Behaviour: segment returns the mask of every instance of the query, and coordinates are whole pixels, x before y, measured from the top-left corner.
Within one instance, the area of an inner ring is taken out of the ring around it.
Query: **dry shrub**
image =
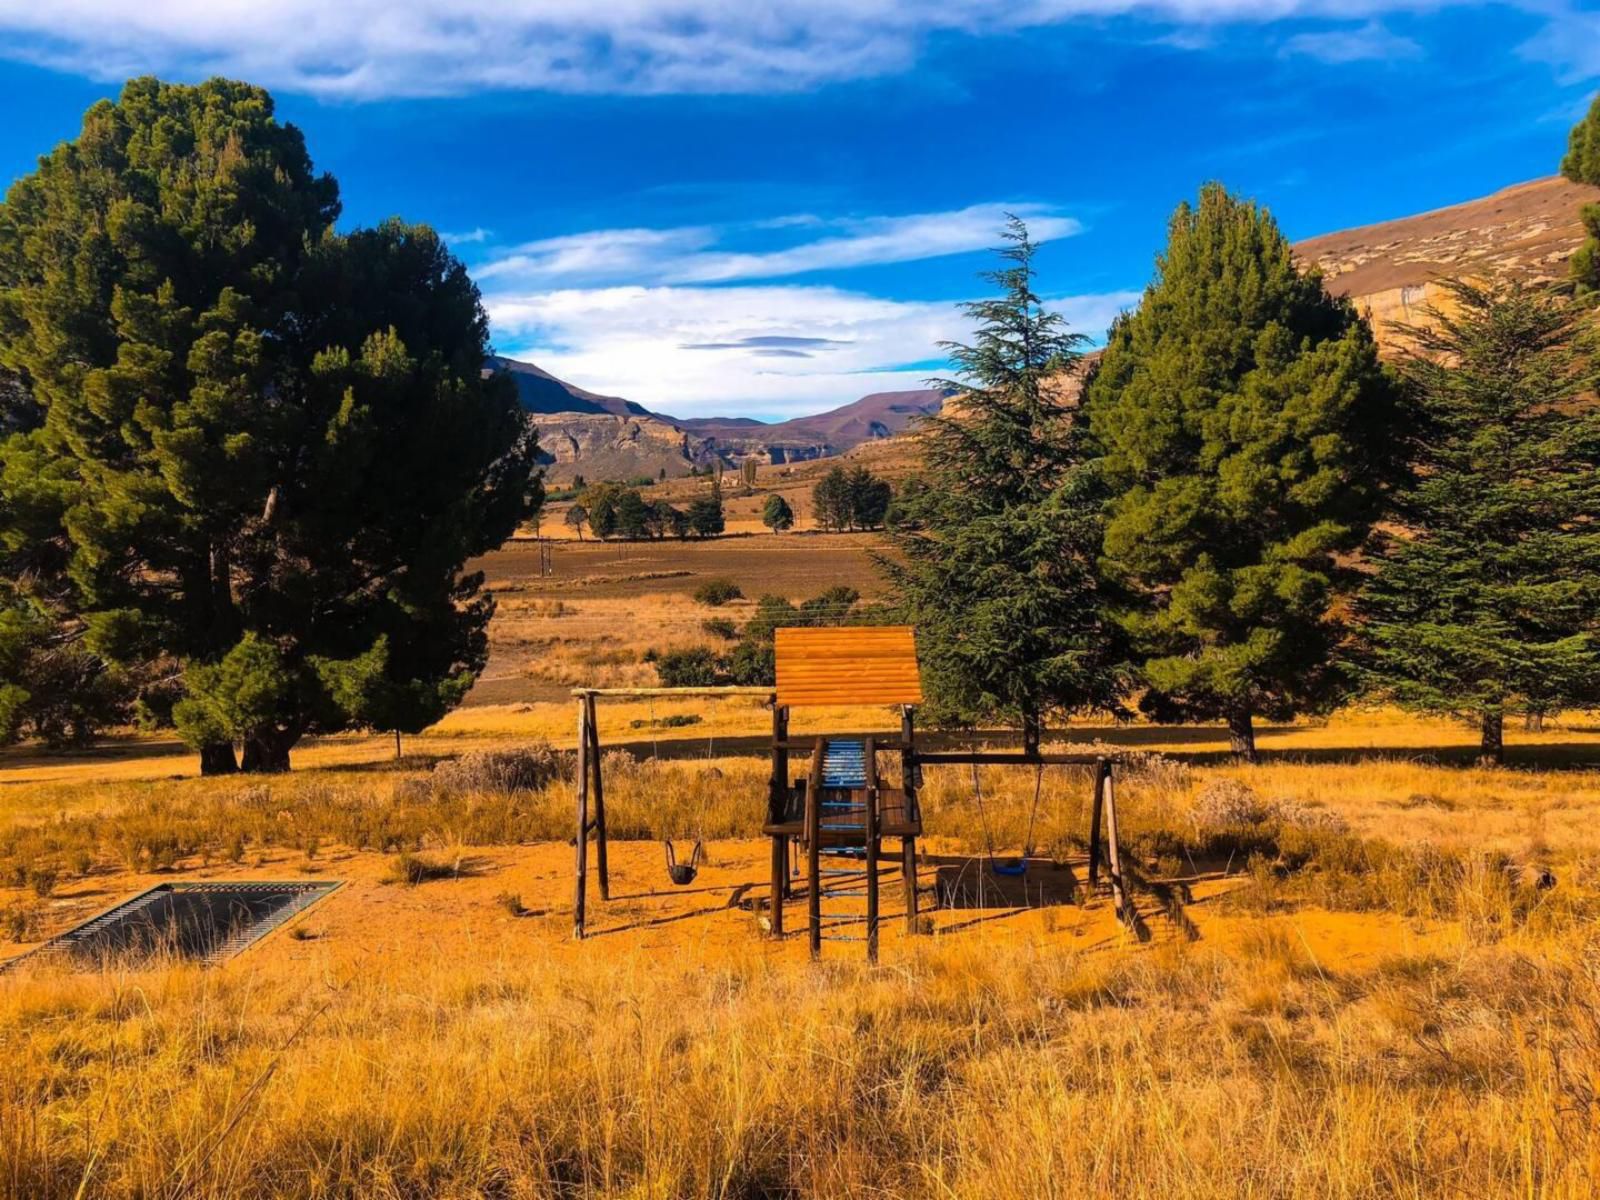
[[[572,768],[566,760],[571,756],[559,754],[544,743],[511,750],[477,751],[437,764],[432,775],[432,786],[437,791],[457,794],[479,792],[529,792],[541,790],[553,781],[570,775]]]

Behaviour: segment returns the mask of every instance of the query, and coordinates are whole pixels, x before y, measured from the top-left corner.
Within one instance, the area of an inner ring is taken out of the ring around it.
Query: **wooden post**
[[[864,757],[866,772],[865,852],[866,856],[867,955],[869,962],[876,963],[878,959],[879,921],[879,890],[878,859],[881,848],[879,830],[879,784],[876,763],[876,751],[873,739],[864,739]]]
[[[768,823],[774,826],[783,823],[787,808],[788,774],[787,727],[788,709],[774,702],[772,718],[773,744],[771,753],[772,771],[769,788]],[[787,881],[787,838],[782,835],[772,835],[771,840],[771,862],[769,914],[771,935],[777,939],[783,936],[783,904]]]
[[[1092,887],[1097,883],[1101,855],[1100,840],[1105,783],[1109,769],[1105,758],[1098,758],[1095,763],[1089,843],[1088,883]]]
[[[578,699],[578,728],[576,773],[577,805],[574,922],[574,938],[580,940],[584,937],[585,923],[588,817],[588,709],[586,696]]]
[[[822,771],[824,754],[824,741],[819,737],[815,747],[809,785],[807,789],[805,821],[808,862],[808,908],[810,952],[814,960],[821,956],[821,885],[820,860]]]
[[[595,698],[592,694],[586,697],[586,713],[591,754],[591,768],[593,773],[594,825],[600,896],[601,900],[609,900],[609,884],[606,819],[603,786],[602,756],[598,730]]]
[[[1108,762],[1105,771],[1105,792],[1106,826],[1108,843],[1107,852],[1110,879],[1116,912],[1119,919],[1128,920],[1127,899],[1124,887],[1124,877],[1121,869],[1114,785],[1114,766]]]
[[[903,706],[901,728],[901,775],[904,798],[904,818],[908,824],[918,819],[913,713],[910,706]],[[906,928],[909,935],[917,932],[917,910],[918,906],[916,840],[914,836],[905,836],[901,843],[903,882],[906,912]]]

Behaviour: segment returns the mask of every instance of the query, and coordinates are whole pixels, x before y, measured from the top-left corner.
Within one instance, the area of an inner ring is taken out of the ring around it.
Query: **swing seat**
[[[688,862],[682,864],[677,861],[674,843],[669,839],[664,839],[667,872],[670,880],[675,886],[687,886],[697,878],[698,867],[704,856],[703,841],[696,840]]]
[[[989,863],[991,871],[998,876],[1015,877],[1024,877],[1027,869],[1027,861],[1025,856],[1016,858],[996,858],[991,856]]]

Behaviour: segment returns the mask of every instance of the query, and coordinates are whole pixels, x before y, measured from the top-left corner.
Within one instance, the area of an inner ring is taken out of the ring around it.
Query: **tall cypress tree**
[[[334,180],[315,173],[298,129],[275,121],[270,95],[247,85],[217,79],[192,88],[141,78],[87,112],[80,137],[57,148],[11,187],[0,210],[0,366],[21,378],[42,415],[36,428],[11,434],[0,456],[0,546],[18,538],[52,546],[60,593],[91,652],[115,663],[165,662],[181,691],[146,694],[147,711],[175,721],[211,771],[232,769],[236,742],[249,769],[282,770],[301,735],[359,725],[416,726],[457,702],[484,662],[491,601],[464,562],[502,541],[536,497],[531,440],[507,380],[482,377],[488,325],[472,282],[432,231],[395,222],[341,236],[331,228],[340,206]],[[36,484],[36,458],[55,464],[61,480],[47,497]]]
[[[1019,723],[1028,746],[1037,746],[1042,719],[1047,712],[1118,706],[1123,680],[1116,633],[1103,622],[1097,567],[1101,497],[1096,469],[1073,405],[1061,398],[1063,377],[1078,366],[1084,338],[1067,330],[1063,317],[1045,308],[1035,290],[1034,247],[1020,219],[1008,223],[1000,269],[984,274],[1000,294],[962,307],[978,328],[972,344],[944,344],[960,376],[934,384],[949,391],[944,412],[922,423],[923,469],[920,484],[903,489],[890,536],[899,555],[879,558],[917,631],[931,710],[939,720],[967,724],[996,718]]]
[[[1107,478],[1115,491],[1104,538],[1109,570],[1133,598],[1120,620],[1143,653],[1144,709],[1158,720],[1225,719],[1236,755],[1254,760],[1254,716],[1282,719],[1329,705],[1341,694],[1332,655],[1343,634],[1334,610],[1343,585],[1339,556],[1360,544],[1380,510],[1384,478],[1393,471],[1398,392],[1380,365],[1372,332],[1348,302],[1328,296],[1317,273],[1298,270],[1289,244],[1267,212],[1213,184],[1202,189],[1198,205],[1182,204],[1171,222],[1169,242],[1137,310],[1117,321],[1087,394],[1091,428],[1105,449]]]
[[[1418,474],[1397,500],[1397,530],[1385,539],[1376,561],[1379,570],[1360,596],[1365,674],[1379,694],[1415,710],[1455,714],[1478,723],[1485,760],[1503,759],[1503,714],[1519,706],[1538,712],[1600,700],[1600,410],[1579,401],[1597,383],[1596,336],[1569,299],[1519,286],[1489,288],[1453,281],[1448,305],[1425,311],[1425,325],[1404,330],[1413,347],[1403,363],[1421,409],[1410,443]]]

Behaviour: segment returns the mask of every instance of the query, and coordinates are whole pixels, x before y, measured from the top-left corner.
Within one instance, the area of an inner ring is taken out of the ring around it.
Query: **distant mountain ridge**
[[[676,418],[622,398],[598,394],[564,381],[536,365],[501,355],[488,359],[484,371],[508,373],[517,387],[519,400],[537,428],[549,478],[557,482],[570,475],[607,478],[666,473],[673,477],[720,460],[728,466],[753,455],[778,464],[836,456],[865,442],[905,433],[919,417],[940,411],[944,394],[934,389],[873,393],[836,409],[771,424],[744,417]]]

